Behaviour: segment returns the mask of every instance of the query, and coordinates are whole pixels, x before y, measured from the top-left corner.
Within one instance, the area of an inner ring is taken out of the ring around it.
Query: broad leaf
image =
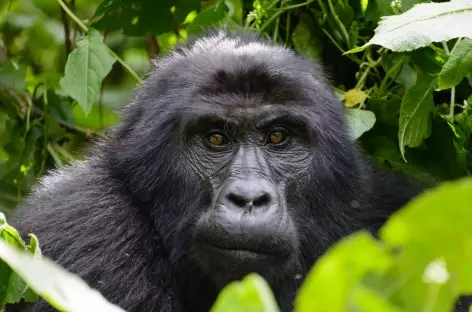
[[[77,41],[77,46],[68,58],[65,69],[65,75],[60,81],[61,86],[67,94],[76,99],[86,114],[91,111],[93,104],[97,103],[99,99],[100,88],[103,80],[111,70],[113,65],[116,60],[110,55],[99,32],[90,28],[88,35],[81,38]]]
[[[404,146],[415,147],[419,146],[422,142],[431,133],[431,113],[434,105],[432,93],[436,83],[436,81],[433,77],[426,74],[419,74],[415,85],[407,90],[402,100],[400,111],[399,129],[398,134],[400,148],[403,158],[405,153]]]
[[[211,312],[230,312],[249,311],[278,312],[279,310],[274,296],[268,284],[263,278],[256,274],[250,274],[241,281],[231,283],[224,288],[219,295],[214,305],[211,310]]]
[[[27,302],[31,302],[36,300],[38,296],[30,289],[24,280],[5,263],[0,260],[0,309],[7,303],[18,303],[23,299]],[[3,213],[0,213],[0,240],[5,242],[12,246],[21,250],[25,250],[31,253],[35,258],[40,259],[41,257],[41,253],[36,236],[30,234],[31,245],[27,246],[16,229],[9,225],[8,224]]]
[[[369,130],[374,126],[376,119],[375,114],[371,111],[356,109],[346,109],[346,115],[351,134],[354,139],[358,139],[364,133]]]
[[[367,273],[375,275],[381,275],[393,264],[391,256],[387,254],[380,244],[369,234],[365,232],[359,232],[347,237],[335,245],[323,256],[319,259],[306,278],[304,283],[301,287],[295,300],[295,312],[338,311],[348,311],[346,308],[354,295],[354,301],[361,301],[366,299],[358,298],[363,294],[353,294],[353,290],[358,287]]]
[[[353,53],[361,51],[371,45],[380,45],[394,51],[409,51],[426,46],[433,42],[447,41],[454,38],[465,37],[472,38],[472,27],[470,27],[470,21],[472,18],[472,1],[468,0],[455,0],[455,1],[440,3],[430,3],[418,4],[403,14],[383,17],[375,31],[374,37],[367,43],[363,46],[351,50],[345,53]]]
[[[458,295],[472,292],[472,286],[470,282],[472,278],[472,228],[469,223],[472,218],[472,178],[468,178],[445,183],[435,189],[428,191],[414,199],[401,210],[393,215],[381,231],[381,237],[387,247],[397,250],[397,274],[408,278],[408,282],[401,286],[394,294],[393,300],[400,299],[409,311],[417,311],[424,310],[425,304],[431,303],[429,311],[452,311],[451,307]]]
[[[118,307],[107,302],[100,293],[93,289],[89,288],[87,284],[76,276],[64,270],[48,259],[39,259],[18,250],[0,240],[0,259],[3,260],[30,285],[32,289],[51,304],[52,306],[61,311],[103,311],[118,312],[123,310]]]
[[[461,82],[465,77],[472,72],[472,39],[465,39],[458,43],[456,48],[450,56],[446,63],[444,65],[439,75],[438,80],[439,89],[441,90],[451,88],[455,86]]]

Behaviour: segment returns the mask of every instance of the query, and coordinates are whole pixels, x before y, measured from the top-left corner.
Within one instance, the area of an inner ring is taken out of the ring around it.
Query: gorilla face
[[[306,121],[297,118],[286,109],[261,103],[256,107],[245,107],[239,110],[237,105],[222,107],[220,112],[208,115],[197,115],[187,125],[184,134],[188,139],[188,149],[187,160],[195,174],[210,185],[213,194],[211,203],[198,219],[194,234],[196,249],[204,262],[221,262],[233,267],[243,266],[252,271],[259,271],[269,264],[277,264],[287,262],[295,254],[298,247],[298,240],[296,230],[288,209],[296,210],[294,203],[288,204],[286,193],[290,180],[295,180],[310,168],[312,152],[311,139],[306,134]]]
[[[318,67],[286,49],[242,37],[232,38],[221,32],[212,37],[205,37],[157,62],[155,69],[138,91],[122,125],[115,132],[115,148],[109,148],[110,166],[132,195],[133,201],[151,216],[175,266],[213,279],[215,283],[222,285],[251,272],[262,274],[275,287],[288,277],[305,273],[316,258],[335,240],[358,227],[350,201],[362,202],[358,189],[369,189],[360,157],[347,133],[340,107]]]

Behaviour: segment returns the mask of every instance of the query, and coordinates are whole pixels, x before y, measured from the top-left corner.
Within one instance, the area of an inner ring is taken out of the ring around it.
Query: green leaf
[[[28,286],[22,278],[7,265],[2,261],[0,261],[0,307],[6,303],[17,303],[24,299],[28,302],[36,300],[37,296]],[[41,251],[38,245],[37,239],[34,235],[30,235],[32,240],[30,246],[27,246],[16,229],[9,225],[8,224],[3,213],[0,213],[0,239],[9,244],[17,248],[31,252],[35,258],[41,259]]]
[[[399,129],[398,132],[399,144],[402,155],[405,159],[405,146],[414,147],[419,146],[426,137],[430,135],[431,130],[432,112],[434,103],[432,94],[436,83],[435,77],[425,74],[419,74],[415,85],[407,90],[402,100],[400,111]]]
[[[457,85],[468,75],[472,72],[472,39],[465,39],[460,41],[457,46],[452,53],[439,74],[438,81],[438,85],[440,90],[451,88]]]
[[[263,278],[256,274],[250,274],[241,281],[231,283],[222,290],[215,302],[210,312],[228,312],[251,311],[278,312],[279,310],[274,296],[268,284]]]
[[[347,237],[333,246],[328,252],[319,259],[308,275],[304,283],[301,287],[295,300],[295,312],[336,311],[347,311],[346,306],[350,302],[353,290],[360,284],[366,274],[381,275],[392,265],[392,259],[385,251],[379,243],[368,233],[362,231]],[[357,293],[358,298],[354,298],[354,300],[362,300]]]
[[[418,4],[403,14],[383,17],[375,31],[374,37],[362,47],[350,50],[345,54],[359,52],[371,45],[379,45],[396,52],[409,51],[426,46],[433,42],[439,42],[461,37],[472,38],[472,27],[470,27],[470,21],[472,18],[472,2],[469,0],[455,0],[455,1],[440,3],[430,3]]]
[[[364,133],[371,129],[374,125],[376,120],[375,114],[372,112],[367,110],[353,109],[346,109],[346,115],[348,123],[352,137],[356,140]]]
[[[116,60],[108,52],[101,35],[97,30],[90,29],[88,35],[81,38],[77,41],[77,46],[68,58],[65,69],[65,75],[60,81],[61,86],[67,94],[76,99],[86,114],[91,111],[93,104],[98,103],[101,84],[103,79],[107,76]]]
[[[123,310],[118,307],[107,302],[100,293],[88,287],[86,283],[76,276],[64,270],[48,259],[40,259],[33,257],[25,252],[21,252],[11,246],[0,240],[0,258],[3,260],[30,285],[32,289],[51,304],[52,306],[61,311],[109,311],[117,312]]]
[[[430,311],[451,311],[451,307],[459,294],[472,293],[472,265],[472,228],[469,223],[472,218],[472,211],[470,204],[472,200],[472,178],[467,178],[456,181],[444,183],[440,186],[424,193],[411,201],[401,210],[393,215],[387,223],[381,230],[380,235],[387,248],[397,250],[397,268],[396,273],[409,279],[393,296],[394,300],[401,298],[408,311],[417,311],[424,310],[425,304],[432,303]]]

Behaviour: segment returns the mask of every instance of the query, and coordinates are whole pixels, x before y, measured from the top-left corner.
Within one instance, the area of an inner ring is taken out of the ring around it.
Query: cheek
[[[186,150],[184,160],[188,165],[188,166],[192,172],[204,180],[212,179],[216,177],[227,165],[231,161],[232,157],[231,151],[210,151],[200,144],[193,143],[187,147],[187,152]]]
[[[295,180],[306,175],[311,170],[313,161],[313,156],[308,150],[304,149],[295,149],[291,150],[283,151],[277,153],[271,152],[267,154],[267,158],[269,161],[270,166],[279,182],[290,182],[290,180]]]

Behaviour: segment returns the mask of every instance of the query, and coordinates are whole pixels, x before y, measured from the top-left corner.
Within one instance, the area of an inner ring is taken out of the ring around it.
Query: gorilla
[[[217,29],[176,48],[168,55],[159,59],[142,84],[138,87],[130,104],[125,107],[123,120],[109,131],[107,138],[96,143],[85,159],[49,173],[18,208],[11,222],[22,233],[36,233],[44,254],[68,270],[78,275],[110,301],[128,311],[208,311],[224,285],[253,271],[262,275],[270,284],[282,311],[291,311],[297,290],[311,266],[333,243],[356,230],[365,229],[375,233],[391,214],[423,189],[390,173],[374,168],[352,140],[344,119],[342,106],[336,98],[321,67],[289,49],[270,42],[251,32]],[[28,306],[27,311],[53,311],[47,303],[40,301]]]

